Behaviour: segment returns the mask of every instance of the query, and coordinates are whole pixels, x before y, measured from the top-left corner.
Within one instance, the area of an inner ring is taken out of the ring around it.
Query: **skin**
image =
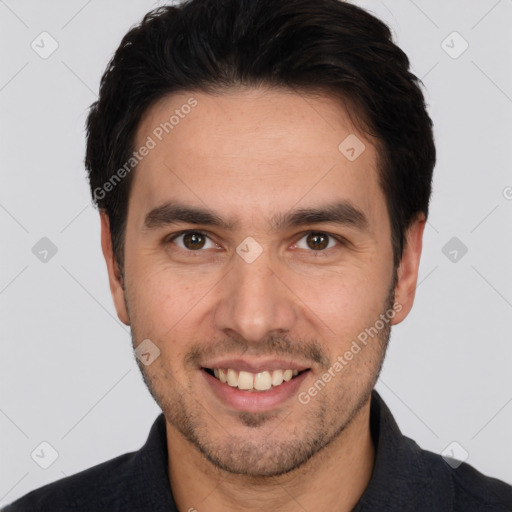
[[[131,327],[134,347],[148,337],[160,350],[160,356],[147,367],[138,362],[149,390],[165,414],[169,454],[169,479],[179,510],[235,511],[351,510],[369,484],[375,453],[369,429],[370,396],[383,362],[391,324],[401,323],[411,309],[415,295],[425,219],[422,214],[411,224],[394,288],[390,220],[376,172],[377,153],[373,143],[352,125],[345,107],[336,99],[281,90],[244,88],[218,94],[182,93],[163,98],[146,113],[138,128],[135,147],[140,147],[155,128],[192,96],[199,104],[138,164],[131,189],[126,227],[124,280],[120,274],[113,255],[107,215],[101,214],[102,246],[108,269],[111,290],[119,319]],[[283,356],[310,368],[297,393],[270,411],[250,412],[233,409],[212,393],[198,362],[213,357],[241,357],[252,360]],[[348,199],[367,215],[368,230],[323,223],[271,231],[270,217],[299,207],[320,206],[338,199]],[[150,210],[172,198],[193,206],[201,206],[239,224],[233,229],[182,223],[146,230],[143,219]],[[395,302],[401,306],[392,319],[307,405],[297,399],[298,392],[307,391],[366,328],[373,325]],[[356,134],[367,147],[352,163],[337,148],[349,134]],[[263,248],[260,256],[249,264],[236,253],[237,246],[249,235]],[[345,244],[329,237],[329,247],[320,251],[307,241],[310,231],[344,237]],[[178,231],[199,229],[209,233],[199,249],[183,237],[169,240]]]

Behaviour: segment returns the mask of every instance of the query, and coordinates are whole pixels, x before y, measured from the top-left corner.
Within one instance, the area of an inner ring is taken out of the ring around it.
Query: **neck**
[[[180,511],[189,512],[207,510],[211,512],[227,512],[243,510],[250,512],[288,512],[300,510],[330,510],[338,512],[351,512],[369,483],[374,465],[375,451],[370,431],[370,399],[336,439],[296,470],[277,477],[254,477],[232,474],[219,469],[212,464],[170,424],[166,423],[167,439],[169,454],[169,479],[175,502]]]

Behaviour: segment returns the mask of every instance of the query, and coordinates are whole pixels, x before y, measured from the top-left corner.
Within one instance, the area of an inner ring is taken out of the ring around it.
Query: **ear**
[[[422,239],[426,221],[424,214],[422,212],[411,225],[407,232],[401,262],[397,271],[397,283],[395,289],[395,304],[402,306],[395,308],[397,312],[392,321],[392,325],[396,325],[406,318],[412,308],[415,296],[422,245]]]
[[[126,307],[123,284],[123,280],[116,261],[115,260],[110,229],[109,216],[104,212],[100,212],[101,230],[101,241],[102,251],[106,262],[109,279],[110,288],[117,314],[120,320],[126,325],[130,325],[129,316]]]

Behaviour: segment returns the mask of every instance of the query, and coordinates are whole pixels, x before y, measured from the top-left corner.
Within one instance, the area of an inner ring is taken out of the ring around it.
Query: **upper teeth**
[[[232,387],[237,387],[242,390],[256,390],[263,391],[271,389],[272,386],[280,386],[284,381],[288,381],[298,374],[298,370],[294,370],[290,369],[284,370],[265,371],[257,373],[253,373],[244,371],[237,371],[233,369],[219,369],[213,369],[215,375],[221,382],[226,383]]]

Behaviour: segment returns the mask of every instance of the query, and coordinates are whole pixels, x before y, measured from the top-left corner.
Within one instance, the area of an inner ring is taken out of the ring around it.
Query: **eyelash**
[[[213,242],[213,241],[207,232],[197,229],[192,230],[184,230],[174,234],[164,240],[164,244],[168,244],[181,236],[191,233],[196,233],[208,238]],[[332,234],[327,232],[314,230],[310,230],[302,233],[300,233],[300,237],[296,243],[303,238],[308,235],[312,233],[325,235],[337,241],[341,245],[345,245],[346,243],[345,239],[341,236]],[[178,247],[179,250],[193,257],[198,256],[203,252],[205,252],[204,250],[200,249],[196,251],[189,250]],[[325,253],[331,249],[334,249],[335,247],[330,248],[317,251],[312,250],[306,251],[315,254],[320,254]]]

